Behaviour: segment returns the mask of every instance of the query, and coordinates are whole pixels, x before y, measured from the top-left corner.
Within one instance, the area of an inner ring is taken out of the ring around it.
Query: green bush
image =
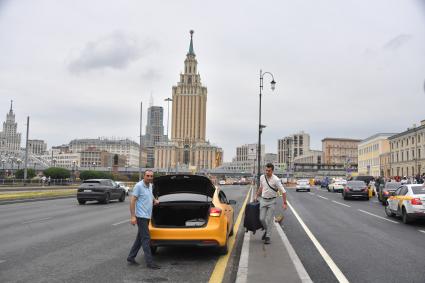
[[[84,171],[80,171],[80,178],[81,180],[94,179],[112,179],[112,177],[111,173],[104,172],[91,170],[88,170]]]
[[[44,170],[43,173],[46,176],[48,176],[52,178],[53,179],[66,179],[70,177],[71,173],[69,170],[62,168],[55,167],[51,167],[49,168]]]
[[[36,176],[36,173],[34,169],[28,168],[27,171],[27,179],[31,179]],[[24,169],[20,169],[15,172],[15,178],[20,179],[24,179]]]

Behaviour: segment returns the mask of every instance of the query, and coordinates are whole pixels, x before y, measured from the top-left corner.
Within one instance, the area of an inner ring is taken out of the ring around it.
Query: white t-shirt
[[[277,197],[277,192],[271,188],[267,185],[270,184],[270,186],[277,190],[279,190],[283,193],[287,193],[283,186],[279,178],[275,175],[273,175],[269,178],[267,178],[268,183],[266,182],[265,175],[261,175],[260,180],[260,185],[262,189],[262,195],[260,195],[264,198],[272,198]]]

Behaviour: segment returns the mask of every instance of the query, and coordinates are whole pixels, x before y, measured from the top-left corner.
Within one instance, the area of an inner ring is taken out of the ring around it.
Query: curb
[[[32,198],[26,199],[8,200],[0,201],[0,205],[4,205],[20,203],[32,202],[43,201],[60,199],[75,198],[76,198],[76,195],[70,195],[66,196],[62,196],[45,198]]]

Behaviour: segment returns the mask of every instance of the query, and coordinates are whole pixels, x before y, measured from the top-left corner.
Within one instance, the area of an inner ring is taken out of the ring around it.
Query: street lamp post
[[[72,181],[75,181],[75,169],[76,161],[74,161],[76,160],[72,161]]]
[[[93,171],[97,170],[95,169],[96,163],[97,162],[93,162]]]
[[[261,124],[261,103],[262,97],[263,81],[264,75],[268,74],[272,77],[272,81],[270,82],[271,86],[271,90],[274,91],[276,83],[274,79],[273,73],[267,72],[262,73],[262,70],[260,70],[260,82],[259,103],[259,115],[258,136],[258,140],[257,161],[257,188],[258,190],[260,184],[261,164],[261,139],[262,129],[266,127],[266,126]]]
[[[170,99],[172,98],[165,98],[167,99],[163,100],[167,102],[167,145],[169,141],[169,103],[174,100]],[[168,174],[170,170],[171,156],[171,152],[170,151],[168,155],[167,153],[167,174]]]

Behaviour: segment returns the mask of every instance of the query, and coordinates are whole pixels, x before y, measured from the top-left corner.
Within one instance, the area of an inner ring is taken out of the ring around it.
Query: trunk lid
[[[153,192],[154,196],[158,198],[158,197],[170,194],[183,193],[188,193],[204,195],[212,198],[215,191],[215,187],[212,183],[208,178],[204,176],[194,175],[167,175],[158,177],[153,180]]]

